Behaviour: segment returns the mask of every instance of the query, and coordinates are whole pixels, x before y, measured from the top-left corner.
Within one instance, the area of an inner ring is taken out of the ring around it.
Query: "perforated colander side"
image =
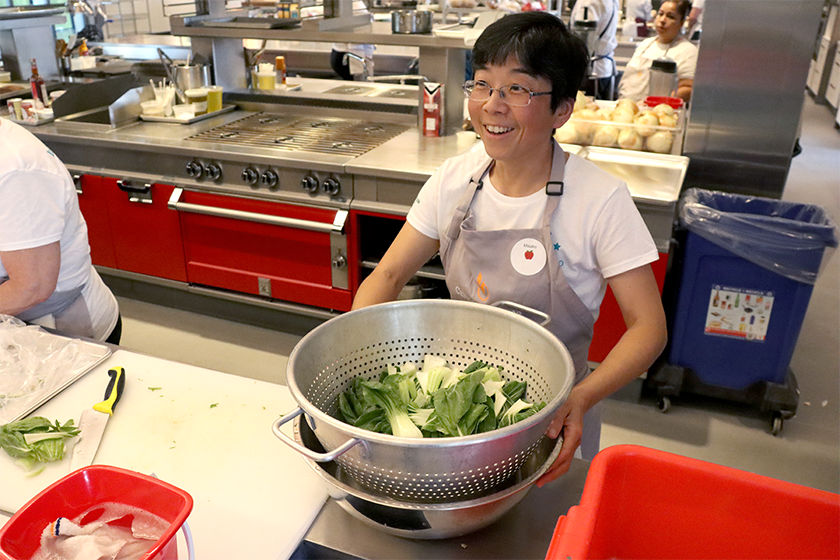
[[[407,362],[414,362],[420,368],[427,353],[444,358],[452,367],[462,370],[479,359],[502,368],[502,376],[505,381],[519,380],[528,383],[527,398],[533,402],[550,401],[549,385],[546,379],[527,363],[508,352],[474,340],[427,337],[412,337],[391,340],[363,347],[338,357],[314,376],[305,393],[308,400],[322,411],[333,417],[337,415],[339,395],[348,388],[354,379],[360,376],[368,380],[378,378],[388,365],[402,365]],[[359,483],[379,493],[407,501],[455,501],[484,492],[496,486],[521,468],[536,446],[536,442],[532,446],[501,461],[464,471],[442,472],[425,472],[381,468],[350,456],[338,457],[337,462]]]
[[[504,381],[516,380],[528,383],[527,398],[532,402],[549,401],[553,397],[548,380],[528,363],[509,352],[476,340],[426,337],[413,337],[386,341],[356,349],[336,358],[320,370],[302,390],[307,400],[320,410],[334,417],[337,411],[339,395],[348,389],[357,376],[367,380],[378,379],[381,373],[389,365],[401,366],[407,362],[413,362],[420,368],[426,355],[431,354],[443,358],[453,367],[462,370],[477,360],[482,360],[501,368]]]

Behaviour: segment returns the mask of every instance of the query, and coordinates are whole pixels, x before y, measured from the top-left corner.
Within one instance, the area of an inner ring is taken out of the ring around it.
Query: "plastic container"
[[[589,102],[581,109],[574,111],[569,121],[555,132],[555,138],[558,142],[586,146],[596,146],[677,155],[681,154],[684,132],[684,110],[674,109],[671,115],[664,117],[657,113],[652,106],[627,100],[611,101],[598,100]],[[628,122],[616,120],[621,112],[627,119],[628,111],[619,111],[624,103],[629,103],[634,106]],[[636,120],[643,111],[652,112],[653,120],[646,121]]]
[[[166,520],[170,525],[142,560],[168,560],[177,558],[176,533],[185,522],[193,506],[192,497],[186,492],[158,479],[128,470],[104,465],[92,465],[78,470],[62,478],[42,491],[20,509],[0,530],[0,560],[29,560],[40,546],[41,534],[46,527],[60,517],[74,519],[97,504],[118,503],[144,510]],[[191,539],[187,538],[188,548],[191,548]],[[112,523],[120,524],[120,519]]]
[[[580,504],[559,519],[546,558],[550,560],[573,560],[601,558],[728,559],[823,559],[840,557],[840,495],[810,488],[735,469],[639,446],[619,445],[604,449],[592,460]]]
[[[685,103],[683,99],[677,97],[655,96],[648,96],[643,101],[643,105],[651,108],[663,103],[670,105],[673,109],[682,109]]]
[[[163,101],[157,100],[149,100],[140,102],[142,114],[148,116],[164,116],[165,110],[165,105]]]
[[[837,247],[837,228],[829,215],[820,207],[771,199],[689,188],[679,203],[678,249],[672,267],[677,279],[674,300],[666,303],[672,316],[668,364],[691,369],[703,383],[741,390],[758,381],[784,383],[815,282],[827,247]]]

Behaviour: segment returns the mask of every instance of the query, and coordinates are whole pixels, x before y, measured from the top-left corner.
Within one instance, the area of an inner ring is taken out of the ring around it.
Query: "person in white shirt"
[[[662,4],[655,18],[656,37],[646,39],[637,47],[619,82],[618,90],[620,98],[627,98],[637,101],[642,99],[648,95],[651,63],[658,58],[668,58],[676,61],[678,83],[676,95],[687,102],[690,101],[697,62],[698,48],[681,35],[681,30],[690,10],[691,4],[686,0],[668,0]]]
[[[25,322],[53,328],[63,334],[91,338],[118,344],[121,336],[121,321],[117,301],[91,264],[86,223],[80,211],[74,182],[64,165],[44,144],[28,131],[7,119],[0,119],[0,314],[15,316]]]
[[[570,118],[576,95],[589,61],[586,45],[555,16],[546,12],[524,12],[499,19],[485,29],[473,47],[474,79],[464,83],[471,120],[483,143],[476,148],[446,161],[423,186],[399,234],[379,263],[359,287],[353,303],[355,309],[397,299],[402,288],[423,264],[439,252],[451,298],[491,304],[507,299],[550,315],[549,329],[568,349],[575,364],[575,386],[555,415],[546,433],[553,439],[562,433],[564,440],[558,459],[536,484],[543,485],[566,472],[578,447],[583,458],[590,459],[600,450],[600,401],[639,376],[663,350],[667,336],[665,315],[650,263],[658,259],[658,252],[625,183],[578,156],[564,153],[552,134]],[[587,361],[592,329],[608,284],[615,295],[628,329],[604,361],[591,373]]]
[[[651,0],[626,0],[625,11],[625,22],[622,31],[623,36],[633,38],[644,38],[648,36],[649,30],[646,23],[651,20],[652,14],[652,5]]]
[[[620,14],[619,0],[577,0],[572,10],[570,18],[573,28],[576,21],[597,21],[595,32],[597,40],[593,50],[590,54],[591,60],[591,77],[598,78],[595,98],[608,99],[610,87],[616,73],[616,66],[614,58],[614,53],[618,43],[616,36]]]
[[[692,4],[688,19],[688,28],[687,37],[691,40],[695,40],[699,38],[699,34],[702,30],[702,26],[705,0],[695,0]]]

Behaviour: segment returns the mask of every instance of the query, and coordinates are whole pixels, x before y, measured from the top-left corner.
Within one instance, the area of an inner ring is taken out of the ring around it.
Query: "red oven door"
[[[170,200],[169,207],[179,211],[187,266],[188,282],[269,297],[286,301],[347,312],[352,303],[347,270],[347,233],[345,229],[346,211],[251,199],[192,191],[176,188]]]

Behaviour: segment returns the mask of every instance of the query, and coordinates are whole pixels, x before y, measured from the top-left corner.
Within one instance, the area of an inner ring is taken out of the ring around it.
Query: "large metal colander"
[[[298,343],[288,359],[287,384],[300,408],[275,422],[274,434],[306,456],[317,461],[336,461],[354,480],[378,493],[399,500],[426,503],[458,502],[489,491],[517,472],[540,441],[553,416],[569,394],[574,381],[574,366],[569,352],[555,336],[530,319],[501,308],[468,302],[447,300],[411,300],[378,305],[346,313],[315,328]],[[479,359],[503,368],[502,379],[525,381],[528,385],[526,397],[532,402],[546,401],[546,408],[520,422],[498,430],[464,437],[420,439],[398,437],[358,429],[336,419],[339,395],[358,377],[376,379],[388,364],[401,365],[408,360],[420,364],[427,353],[444,357],[452,366],[462,369]],[[320,454],[298,444],[281,432],[280,426],[302,413],[327,453]]]

